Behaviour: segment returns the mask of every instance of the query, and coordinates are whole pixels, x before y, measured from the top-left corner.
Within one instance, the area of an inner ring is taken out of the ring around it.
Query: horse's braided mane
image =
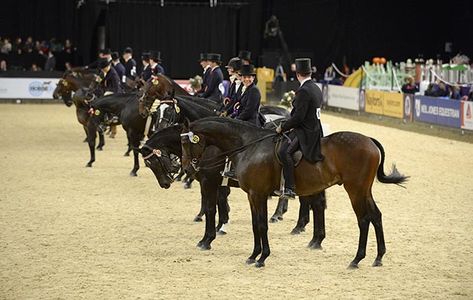
[[[229,128],[234,129],[240,131],[246,131],[244,132],[250,131],[254,133],[266,133],[275,132],[272,130],[258,127],[254,125],[249,122],[236,119],[233,119],[224,117],[220,117],[216,116],[217,117],[208,117],[197,120],[192,123],[195,126],[204,127],[212,122],[219,123],[228,127]]]

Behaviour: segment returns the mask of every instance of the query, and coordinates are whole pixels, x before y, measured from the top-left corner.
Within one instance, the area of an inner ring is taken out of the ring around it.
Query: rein
[[[249,143],[233,149],[223,152],[213,158],[208,159],[200,160],[200,162],[196,161],[196,158],[191,158],[191,163],[196,171],[212,169],[219,166],[223,165],[228,157],[231,157],[243,151],[248,148],[248,147],[266,139],[278,135],[277,133],[272,133],[252,141]],[[216,158],[220,158],[218,160],[203,167],[198,167],[196,163],[201,163],[206,161],[213,162]],[[189,136],[189,133],[185,133],[180,136]],[[189,158],[184,155],[183,153],[183,158]]]

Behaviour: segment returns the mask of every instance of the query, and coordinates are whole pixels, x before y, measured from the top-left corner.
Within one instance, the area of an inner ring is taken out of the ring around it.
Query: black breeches
[[[293,189],[295,188],[294,169],[294,162],[292,158],[293,153],[299,149],[299,141],[296,135],[289,133],[290,142],[286,137],[283,141],[279,151],[279,156],[283,165],[283,173],[285,181],[285,188],[289,188]]]

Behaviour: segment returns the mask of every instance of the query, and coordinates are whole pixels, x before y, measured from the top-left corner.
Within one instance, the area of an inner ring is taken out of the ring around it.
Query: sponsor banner
[[[53,92],[56,87],[59,78],[0,78],[0,99],[52,99]]]
[[[413,112],[414,98],[414,94],[403,94],[404,102],[404,118],[412,122],[413,120]]]
[[[359,111],[359,89],[357,88],[348,87],[333,85],[328,85],[327,87],[328,105],[332,107],[336,107]]]
[[[403,104],[403,94],[399,93],[397,93],[383,92],[383,115],[402,119],[404,117]]]
[[[390,92],[375,90],[366,90],[365,95],[365,112],[371,113],[393,117],[402,119],[405,116],[404,111],[404,99],[402,94],[395,92]]]
[[[473,130],[473,102],[469,101],[462,101],[461,106],[462,107],[461,112],[461,128],[466,129]]]
[[[456,100],[439,98],[423,96],[415,96],[415,105],[414,109],[415,113],[415,120],[418,121],[447,126],[451,127],[460,128],[461,124],[461,116],[460,112],[461,108],[461,101]]]
[[[383,113],[383,93],[382,91],[372,90],[366,90],[365,93],[365,111],[369,113],[372,113],[382,115]]]

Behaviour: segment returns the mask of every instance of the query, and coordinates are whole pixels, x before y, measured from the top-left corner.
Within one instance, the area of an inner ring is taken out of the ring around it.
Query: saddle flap
[[[282,165],[282,163],[281,159],[279,155],[279,151],[281,147],[283,141],[283,137],[281,137],[276,140],[274,149],[276,158],[277,158],[279,164]],[[292,158],[294,165],[294,167],[297,167],[301,161],[303,157],[303,154],[301,150],[299,149],[292,154]]]

